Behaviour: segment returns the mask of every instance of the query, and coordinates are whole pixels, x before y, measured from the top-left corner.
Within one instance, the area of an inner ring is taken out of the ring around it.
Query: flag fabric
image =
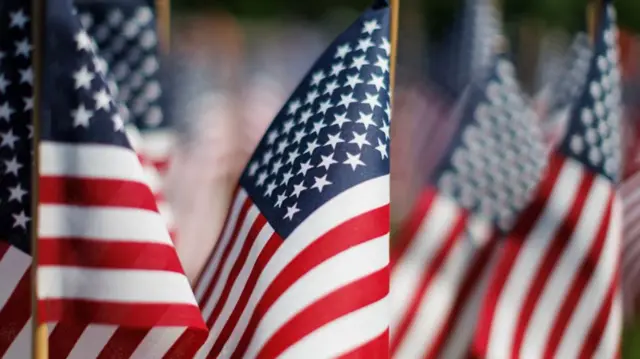
[[[510,229],[532,193],[545,165],[545,150],[535,114],[524,99],[515,79],[515,68],[505,56],[495,56],[491,66],[471,84],[452,115],[459,118],[460,127],[455,133],[446,153],[434,172],[429,185],[423,190],[416,207],[399,233],[397,246],[391,257],[391,355],[395,358],[463,358],[471,345],[479,307],[489,276],[498,236]]]
[[[502,243],[481,309],[471,355],[481,358],[618,358],[622,316],[620,285],[621,207],[616,192],[620,166],[620,78],[616,40],[615,11],[610,1],[604,1],[600,13],[599,24],[586,84],[571,113],[567,131],[557,150],[550,154],[548,167],[534,197]]]
[[[68,0],[47,1],[42,84],[42,116],[40,120],[39,165],[38,285],[39,313],[38,322],[48,323],[51,357],[62,358],[117,357],[158,357],[184,331],[200,332],[203,341],[206,336],[206,329],[190,287],[148,187],[144,183],[138,158],[130,147],[94,50],[95,45],[81,28]],[[3,55],[1,82],[2,142],[3,179],[2,228],[0,291],[1,305],[0,314],[0,355],[12,358],[28,357],[31,348],[30,289],[30,240],[32,209],[29,205],[32,150],[33,71],[30,2],[6,1],[0,13],[2,26],[0,46]],[[150,329],[150,334],[140,339],[137,335]]]
[[[88,34],[96,41],[99,55],[108,69],[108,79],[113,82],[112,90],[117,101],[123,121],[132,125],[127,128],[135,139],[132,144],[139,155],[149,185],[155,197],[161,214],[165,220],[173,240],[177,237],[173,214],[166,197],[164,186],[175,139],[170,118],[166,113],[168,103],[161,68],[160,53],[154,2],[145,0],[126,1],[122,0],[110,1],[83,0],[76,3],[79,17]]]
[[[270,358],[316,358],[339,357],[388,358],[389,214],[389,130],[390,108],[389,83],[389,10],[387,5],[376,5],[367,11],[332,43],[316,62],[267,130],[241,177],[221,236],[195,287],[196,296],[210,331],[209,338],[198,352],[187,357]]]

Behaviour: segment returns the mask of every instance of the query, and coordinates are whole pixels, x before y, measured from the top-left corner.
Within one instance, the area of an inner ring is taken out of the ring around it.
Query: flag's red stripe
[[[245,221],[247,215],[252,206],[251,200],[248,197],[243,204],[239,214],[232,234],[223,252],[219,263],[210,282],[207,285],[207,287],[202,297],[199,301],[199,304],[202,308],[206,305],[221,274],[222,269],[238,237],[238,234]]]
[[[393,245],[393,249],[391,253],[390,267],[394,268],[399,259],[405,255],[407,249],[415,238],[431,207],[437,195],[433,190],[429,189],[422,193],[419,200],[406,223],[402,227],[401,231],[398,233],[396,241]]]
[[[198,307],[186,304],[129,303],[72,299],[40,299],[38,308],[43,315],[42,322],[57,322],[62,319],[77,318],[96,323],[137,327],[170,326],[189,326],[200,329],[204,329],[203,323],[197,321],[202,317]]]
[[[397,352],[409,329],[413,323],[420,308],[420,304],[426,294],[428,295],[430,285],[441,269],[458,240],[465,240],[464,238],[460,238],[460,234],[464,231],[467,221],[467,215],[461,212],[457,217],[455,222],[443,243],[437,250],[433,259],[426,267],[419,285],[413,295],[409,304],[400,321],[395,334],[391,340],[390,347],[392,355],[397,355]],[[438,240],[434,238],[421,238],[420,240]],[[432,209],[437,211],[437,208]]]
[[[122,241],[111,241],[89,240],[74,238],[42,238],[39,242],[39,265],[63,266],[93,268],[117,269],[159,270],[183,273],[182,267],[173,247],[165,244]]]
[[[82,323],[59,322],[49,336],[49,359],[64,359],[68,357],[82,334],[87,327],[87,324]]]
[[[97,358],[98,359],[125,358],[129,358],[143,340],[150,330],[146,329],[136,329],[124,327],[119,327],[109,339],[107,343],[101,351]]]
[[[328,259],[352,247],[387,234],[390,229],[385,224],[389,222],[389,206],[385,205],[378,208],[348,220],[337,226],[318,238],[287,264],[276,278],[270,284],[258,303],[237,346],[231,358],[242,358],[254,334],[260,320],[276,300],[283,293],[301,277],[316,266]]]
[[[533,201],[521,215],[518,222],[505,242],[501,250],[484,299],[471,351],[470,356],[482,358],[486,356],[494,316],[499,298],[507,281],[510,272],[515,263],[527,235],[534,226],[538,218],[544,210],[546,202],[550,195],[564,163],[564,159],[558,156],[551,156],[548,166],[548,171],[538,189]]]
[[[339,318],[378,301],[385,297],[389,291],[389,270],[387,266],[377,271],[344,286],[334,291],[306,307],[287,322],[265,343],[256,357],[261,358],[274,358],[279,356],[288,348],[318,328]]]
[[[565,218],[561,219],[561,224],[550,243],[544,256],[541,261],[537,271],[530,282],[528,291],[518,317],[514,337],[511,355],[513,357],[518,357],[525,334],[529,326],[529,322],[546,285],[562,255],[565,251],[570,242],[572,235],[580,219],[583,210],[591,189],[595,180],[593,176],[586,174],[581,180],[577,192],[577,194]]]
[[[156,200],[146,184],[129,181],[107,179],[87,178],[57,177],[42,176],[40,179],[40,203],[45,204],[60,204],[84,206],[117,207],[144,209],[157,212]]]
[[[364,358],[369,359],[385,359],[389,358],[389,330],[387,329],[374,339],[354,349],[349,352],[339,356],[337,359],[360,359]]]
[[[0,356],[4,356],[9,348],[20,332],[29,321],[31,314],[31,272],[29,268],[23,275],[8,300],[0,311],[0,324],[2,328],[2,335],[0,335]]]
[[[440,358],[445,347],[460,316],[468,304],[472,294],[480,284],[490,261],[491,257],[495,250],[499,240],[498,236],[492,236],[489,242],[480,250],[476,254],[472,264],[467,269],[462,284],[454,302],[442,328],[438,331],[438,335],[424,357],[425,359]]]
[[[544,357],[547,358],[555,357],[559,345],[570,319],[575,311],[577,305],[582,296],[587,285],[592,278],[599,260],[606,241],[611,219],[614,196],[610,195],[604,218],[600,225],[596,238],[587,255],[583,260],[576,274],[576,276],[569,290],[565,293],[564,300],[556,317],[551,331],[546,344]]]

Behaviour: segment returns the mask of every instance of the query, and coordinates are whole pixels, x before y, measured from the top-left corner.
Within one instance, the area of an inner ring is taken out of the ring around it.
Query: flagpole
[[[393,97],[395,86],[397,55],[398,30],[399,18],[399,12],[400,0],[391,0],[390,3],[391,18],[390,21],[390,43],[391,47],[390,60],[390,93],[393,99]]]
[[[587,22],[589,37],[593,45],[594,41],[595,43],[595,39],[598,23],[598,19],[600,11],[603,7],[602,4],[602,0],[592,0],[587,5]]]
[[[155,0],[157,21],[157,31],[159,35],[160,47],[163,53],[168,54],[170,49],[171,37],[171,0]]]
[[[40,123],[42,108],[42,90],[44,47],[45,21],[46,0],[32,0],[32,21],[31,26],[33,42],[33,69],[34,73],[33,86],[33,97],[34,103],[32,113],[32,140],[33,156],[31,176],[31,249],[32,256],[31,279],[32,285],[31,296],[32,318],[32,359],[48,359],[48,331],[46,323],[38,323],[38,298],[37,293],[38,283],[37,276],[39,252],[38,247],[39,201],[39,175],[40,161],[39,157]]]

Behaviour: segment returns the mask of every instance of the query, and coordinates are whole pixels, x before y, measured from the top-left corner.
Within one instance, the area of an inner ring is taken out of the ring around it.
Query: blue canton
[[[591,58],[593,53],[588,35],[585,33],[580,33],[574,38],[564,63],[564,71],[551,86],[552,91],[552,95],[550,99],[549,110],[552,113],[563,110],[577,101],[580,96],[586,80]]]
[[[31,33],[31,19],[30,2],[12,1],[4,1],[0,13],[0,64],[0,170],[2,175],[0,185],[0,237],[26,253],[30,253],[31,210],[30,199],[31,182],[32,145],[33,73],[31,59],[33,52]]]
[[[586,82],[578,102],[573,109],[567,134],[560,147],[563,153],[578,160],[594,172],[603,175],[615,182],[619,180],[621,164],[621,141],[619,128],[621,119],[621,91],[620,80],[621,76],[618,64],[619,58],[617,43],[618,32],[615,23],[615,9],[609,4],[603,12],[592,58]]]
[[[543,138],[535,113],[525,101],[516,81],[514,67],[504,56],[496,56],[493,60],[493,64],[484,75],[475,80],[463,97],[459,108],[454,115],[461,116],[460,127],[447,155],[443,159],[434,175],[433,182],[441,193],[455,200],[459,205],[475,214],[493,222],[500,230],[507,231],[514,225],[518,215],[529,203],[545,168],[547,155]]]
[[[367,11],[351,26],[334,41],[315,64],[272,123],[258,146],[239,182],[277,232],[285,239],[299,224],[319,207],[340,193],[364,181],[389,174],[389,127],[390,123],[389,58],[390,53],[388,8]]]

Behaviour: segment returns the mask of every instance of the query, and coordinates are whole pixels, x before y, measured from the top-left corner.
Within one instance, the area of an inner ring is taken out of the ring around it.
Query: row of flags
[[[497,19],[488,0],[469,3],[462,47],[448,55],[447,98],[440,98],[441,107],[423,114],[439,121],[429,128],[429,145],[413,165],[429,168],[413,209],[390,247],[390,185],[391,55],[389,7],[379,0],[333,41],[308,72],[267,129],[241,175],[220,237],[196,282],[190,285],[173,245],[171,212],[163,209],[162,173],[166,171],[172,141],[162,103],[166,95],[159,76],[160,59],[153,5],[144,1],[112,4],[53,0],[46,1],[44,48],[35,52],[44,59],[43,79],[34,83],[31,5],[5,0],[0,12],[0,155],[3,165],[0,259],[0,357],[17,358],[29,356],[32,324],[47,324],[51,358],[273,358],[277,357],[432,358],[611,358],[618,357],[622,321],[621,268],[623,209],[619,193],[621,96],[614,8],[604,0],[590,52],[579,46],[569,68],[583,70],[550,108],[562,108],[564,131],[552,145],[546,138],[543,123],[517,82],[515,69],[502,45]],[[38,318],[31,320],[31,232],[35,230],[38,237],[37,280]],[[39,163],[33,167],[33,88],[42,92],[37,126]],[[39,180],[38,227],[32,229],[31,180],[35,167]]]

